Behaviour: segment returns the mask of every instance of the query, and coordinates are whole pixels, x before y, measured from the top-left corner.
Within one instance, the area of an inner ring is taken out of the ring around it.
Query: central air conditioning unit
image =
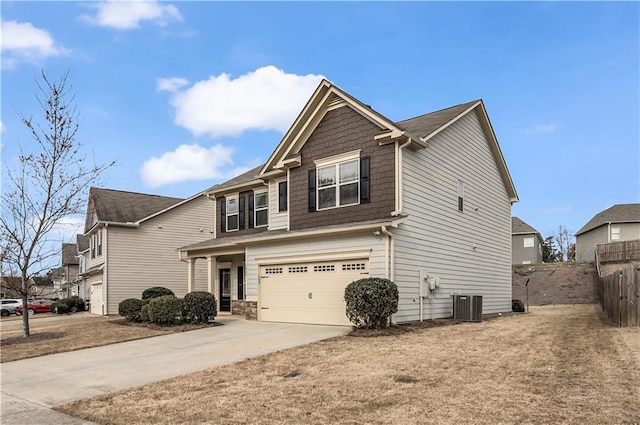
[[[454,320],[458,320],[466,322],[482,322],[482,311],[483,297],[480,295],[453,295],[453,316]]]

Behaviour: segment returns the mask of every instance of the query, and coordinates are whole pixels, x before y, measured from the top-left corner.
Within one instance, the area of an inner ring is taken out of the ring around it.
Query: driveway
[[[248,358],[345,334],[351,330],[346,327],[285,324],[248,321],[237,318],[217,318],[226,325],[176,334],[166,335],[105,346],[4,363],[0,365],[1,386],[1,404],[0,423],[5,424],[85,424],[89,423],[49,410],[53,406],[84,398],[100,395],[224,364],[232,363]]]

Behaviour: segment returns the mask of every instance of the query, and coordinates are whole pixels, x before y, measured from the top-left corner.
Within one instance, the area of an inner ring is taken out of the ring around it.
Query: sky
[[[103,175],[101,187],[185,198],[265,162],[323,77],[392,120],[398,121],[479,98],[483,100],[520,199],[511,211],[547,237],[561,225],[575,233],[597,213],[617,203],[640,203],[640,2],[240,2],[176,1],[40,2],[3,0],[0,4],[2,24],[0,129],[3,168],[12,168],[19,148],[34,144],[18,115],[37,117],[36,84],[42,70],[55,82],[68,70],[80,119],[79,139],[87,156],[103,163],[116,160],[118,164]],[[69,224],[82,222],[83,217],[69,217]]]

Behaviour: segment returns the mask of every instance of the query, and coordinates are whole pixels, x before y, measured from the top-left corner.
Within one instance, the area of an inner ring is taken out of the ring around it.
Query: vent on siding
[[[453,319],[468,322],[482,322],[482,311],[483,297],[479,295],[453,295]]]
[[[336,95],[334,95],[329,102],[328,107],[330,107],[338,104],[342,102],[343,102],[343,100],[340,96]]]

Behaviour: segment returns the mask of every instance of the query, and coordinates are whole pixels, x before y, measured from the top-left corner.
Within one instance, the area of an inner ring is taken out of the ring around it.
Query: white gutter
[[[402,164],[402,150],[408,146],[412,143],[412,139],[408,138],[404,144],[400,145],[397,143],[395,144],[396,156],[395,160],[396,172],[395,186],[396,192],[396,209],[390,214],[393,216],[402,214],[402,205],[403,185],[403,181],[402,177],[403,173]]]
[[[387,237],[386,261],[387,279],[393,281],[394,277],[394,242],[392,237],[392,233],[388,231],[386,226],[381,226],[381,230]]]

